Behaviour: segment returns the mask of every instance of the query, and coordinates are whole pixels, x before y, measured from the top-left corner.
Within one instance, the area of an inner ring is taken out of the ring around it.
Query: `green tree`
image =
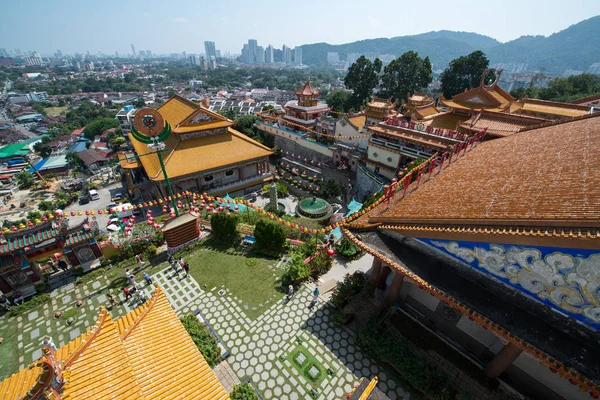
[[[237,230],[238,216],[237,214],[228,214],[224,212],[220,212],[211,216],[210,223],[211,223],[211,227],[215,235],[221,240],[225,242],[233,243],[240,236]]]
[[[408,51],[385,67],[382,77],[381,82],[382,89],[381,96],[398,100],[406,101],[411,94],[415,91],[426,87],[432,80],[432,68],[431,63],[428,57],[422,59],[415,51]]]
[[[137,109],[145,108],[146,104],[143,98],[139,98],[134,101],[133,106]]]
[[[347,92],[341,91],[335,91],[330,94],[326,99],[327,104],[331,109],[332,111],[339,112],[347,112],[348,110],[349,97]]]
[[[489,61],[484,53],[478,50],[466,56],[462,56],[451,61],[448,67],[441,73],[441,89],[445,97],[450,98],[455,95],[469,89],[476,87],[480,84],[481,79],[484,72],[489,66]],[[487,78],[494,80],[496,75],[494,70],[489,70]]]
[[[119,125],[116,119],[110,118],[101,118],[90,123],[85,126],[84,130],[84,134],[88,139],[92,139],[97,136],[101,134],[108,129],[113,128],[117,128]]]
[[[234,386],[233,390],[230,395],[230,400],[259,400],[257,395],[252,388],[248,383],[243,383]]]
[[[30,187],[34,185],[34,180],[33,176],[29,173],[25,171],[22,171],[15,175],[15,178],[20,189],[25,189]]]
[[[82,170],[84,169],[84,165],[82,161],[76,152],[72,151],[73,152],[68,152],[65,157],[66,161],[73,165],[77,170]]]
[[[342,193],[342,187],[335,180],[331,179],[329,179],[329,180],[325,182],[322,188],[325,195],[325,196],[330,197],[335,197],[333,198],[340,196]]]
[[[255,226],[254,233],[257,247],[265,250],[279,252],[286,242],[286,236],[284,231],[280,224],[259,220]]]
[[[40,157],[45,158],[49,157],[52,152],[52,150],[51,146],[46,143],[40,142],[39,142],[35,144],[33,148],[36,154],[38,154]]]
[[[377,85],[379,81],[379,73],[381,72],[382,62],[378,58],[373,62],[372,62],[362,55],[358,60],[349,67],[348,72],[344,80],[345,86],[353,92],[349,100],[349,108],[356,110],[360,109],[370,98],[373,90]]]
[[[109,140],[109,146],[110,144],[112,150],[116,152],[120,150],[122,145],[125,144],[125,138],[121,136],[116,136]]]

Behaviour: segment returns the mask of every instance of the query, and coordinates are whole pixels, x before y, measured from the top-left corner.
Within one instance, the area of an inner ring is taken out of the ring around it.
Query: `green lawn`
[[[62,107],[46,107],[45,110],[48,116],[57,116],[61,115],[66,114],[66,113],[68,109],[67,105]]]
[[[0,322],[0,337],[2,337],[4,341],[0,346],[0,380],[11,375],[13,373],[18,371],[20,364],[18,360],[22,353],[18,347],[16,346],[18,333],[17,325],[15,321],[11,321],[11,324],[5,319]]]
[[[190,264],[190,273],[200,285],[206,285],[207,291],[216,288],[216,290],[225,289],[229,294],[238,298],[243,303],[237,305],[253,320],[260,315],[276,301],[284,297],[279,279],[283,273],[283,269],[275,269],[278,259],[266,258],[251,251],[247,252],[236,248],[221,244],[213,239],[209,239],[183,258]],[[248,306],[247,310],[244,305]]]

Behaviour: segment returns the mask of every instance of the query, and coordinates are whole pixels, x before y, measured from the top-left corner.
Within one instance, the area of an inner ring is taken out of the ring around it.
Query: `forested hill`
[[[566,69],[586,70],[593,63],[600,62],[600,24],[600,16],[596,16],[569,27],[548,37],[540,36],[524,36],[506,43],[501,43],[494,39],[477,33],[445,31],[430,32],[416,35],[364,40],[340,45],[333,45],[322,43],[303,45],[303,63],[310,65],[325,65],[327,61],[327,52],[338,52],[341,59],[346,59],[347,53],[359,53],[392,54],[398,56],[409,50],[417,51],[421,56],[429,56],[435,70],[444,69],[451,60],[476,50],[483,50],[492,63],[522,63],[528,65],[527,70],[535,70],[543,66],[548,73],[561,74]]]

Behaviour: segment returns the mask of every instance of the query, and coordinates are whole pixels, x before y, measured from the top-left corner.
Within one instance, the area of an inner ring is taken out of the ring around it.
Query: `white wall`
[[[423,290],[418,288],[415,284],[408,285],[410,288],[408,295],[425,306],[432,311],[435,311],[440,301],[440,300]]]
[[[573,400],[590,400],[591,398],[587,392],[581,392],[577,386],[572,384],[566,379],[562,379],[558,373],[552,373],[548,367],[542,365],[532,356],[524,352],[512,363],[516,366],[546,386],[562,396],[566,399]]]
[[[464,332],[485,346],[489,349],[494,353],[496,353],[502,349],[503,345],[502,341],[494,334],[488,330],[486,330],[474,322],[469,319],[468,317],[463,315],[457,324],[456,327]]]
[[[368,157],[369,159],[380,163],[388,166],[395,169],[398,167],[400,156],[399,154],[377,147],[373,146],[369,146],[368,151]]]

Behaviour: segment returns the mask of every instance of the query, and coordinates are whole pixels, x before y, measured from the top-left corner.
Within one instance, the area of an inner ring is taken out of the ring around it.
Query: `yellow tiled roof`
[[[157,109],[157,110],[170,125],[173,133],[187,133],[233,126],[234,122],[193,102],[178,95],[175,95]],[[196,116],[202,114],[210,120],[201,119],[199,122],[192,122]]]
[[[121,168],[126,169],[135,169],[140,167],[141,165],[139,161],[136,157],[132,157],[128,158],[127,154],[119,153],[118,156],[119,161]]]
[[[228,395],[206,362],[174,312],[161,289],[157,288],[154,295],[147,303],[114,322],[106,310],[101,311],[97,324],[87,332],[56,351],[56,361],[64,370],[65,384],[59,392],[62,399],[207,399],[229,399]],[[6,400],[29,399],[36,390],[47,388],[43,383],[48,377],[43,363],[39,361],[0,382],[0,398]],[[47,390],[42,398],[50,398]]]
[[[173,178],[196,173],[268,156],[273,153],[271,149],[230,128],[225,133],[192,138],[183,140],[176,135],[171,135],[166,141],[167,150],[163,151],[162,155],[169,178]],[[152,154],[139,158],[149,178],[155,181],[160,181],[164,180],[157,155]],[[144,154],[149,152],[147,146],[130,137],[135,149],[138,154]]]
[[[566,103],[533,99],[526,98],[517,104],[521,106],[515,109],[515,112],[524,111],[568,117],[577,117],[589,114],[589,109],[588,107]]]
[[[358,129],[358,131],[361,131],[364,126],[366,122],[366,116],[364,115],[361,115],[357,116],[348,118],[348,120],[352,125]]]

